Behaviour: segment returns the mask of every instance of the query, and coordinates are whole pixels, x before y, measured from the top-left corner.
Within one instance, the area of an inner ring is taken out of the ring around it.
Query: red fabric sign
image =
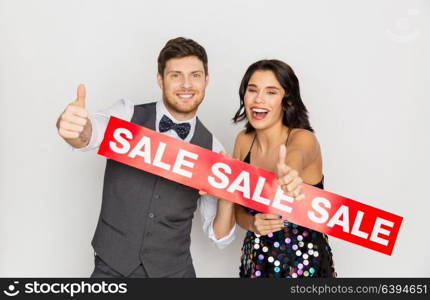
[[[281,215],[291,222],[374,250],[386,254],[391,255],[403,218],[397,215],[309,185],[304,184],[304,200],[297,202],[292,198],[285,195],[276,183],[276,175],[272,172],[256,167],[238,160],[227,158],[222,155],[203,148],[168,136],[138,125],[117,118],[111,117],[98,153],[106,157],[137,168],[166,178],[250,208],[263,213],[269,213]]]

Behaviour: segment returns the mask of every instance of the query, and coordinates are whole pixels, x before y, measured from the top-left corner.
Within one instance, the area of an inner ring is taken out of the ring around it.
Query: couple
[[[190,253],[190,236],[192,220],[199,199],[204,231],[219,248],[223,248],[235,238],[236,223],[248,231],[243,243],[240,270],[240,277],[335,277],[331,252],[326,235],[288,222],[276,215],[264,214],[242,207],[223,199],[218,199],[189,187],[108,159],[105,170],[101,212],[92,242],[95,252],[95,269],[90,277],[196,277]],[[285,193],[299,201],[303,198],[301,182],[308,183],[323,189],[322,160],[318,142],[308,121],[307,112],[300,96],[298,79],[289,65],[277,60],[261,60],[251,65],[245,73],[239,89],[240,105],[233,122],[247,121],[245,130],[239,133],[236,139],[233,157],[259,167],[276,172],[278,181]],[[110,116],[114,116],[157,131],[216,152],[225,151],[219,141],[210,133],[196,116],[197,108],[204,99],[208,78],[207,56],[205,49],[193,40],[180,37],[167,42],[159,54],[157,81],[162,91],[162,101],[138,105],[134,105],[126,100],[120,100],[112,106],[89,116],[85,108],[85,86],[79,85],[76,100],[68,105],[57,121],[58,134],[76,150],[83,151],[97,148],[101,142]]]

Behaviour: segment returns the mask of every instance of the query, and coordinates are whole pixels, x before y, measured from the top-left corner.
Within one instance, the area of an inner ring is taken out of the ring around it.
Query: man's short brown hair
[[[191,39],[187,39],[182,37],[177,37],[179,38],[172,39],[168,41],[161,51],[158,58],[158,72],[162,77],[163,75],[166,63],[169,59],[176,58],[181,58],[189,56],[195,56],[202,61],[204,68],[205,74],[208,74],[208,61],[206,52],[204,48],[198,43]]]

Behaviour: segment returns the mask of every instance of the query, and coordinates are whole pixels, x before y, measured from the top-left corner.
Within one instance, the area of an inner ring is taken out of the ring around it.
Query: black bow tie
[[[171,129],[173,129],[178,135],[181,139],[185,139],[188,135],[190,131],[191,127],[191,126],[188,122],[178,124],[173,122],[172,120],[165,115],[164,114],[161,120],[160,119],[159,128],[160,132],[165,132]]]

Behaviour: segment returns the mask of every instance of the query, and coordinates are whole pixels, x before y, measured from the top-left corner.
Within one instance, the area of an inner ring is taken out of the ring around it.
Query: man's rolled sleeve
[[[219,249],[223,249],[228,245],[235,239],[236,235],[236,224],[234,224],[228,235],[218,239],[216,237],[213,228],[213,224],[216,214],[217,209],[217,205],[218,199],[210,195],[204,195],[200,197],[200,209],[202,220],[203,226],[203,230]]]

